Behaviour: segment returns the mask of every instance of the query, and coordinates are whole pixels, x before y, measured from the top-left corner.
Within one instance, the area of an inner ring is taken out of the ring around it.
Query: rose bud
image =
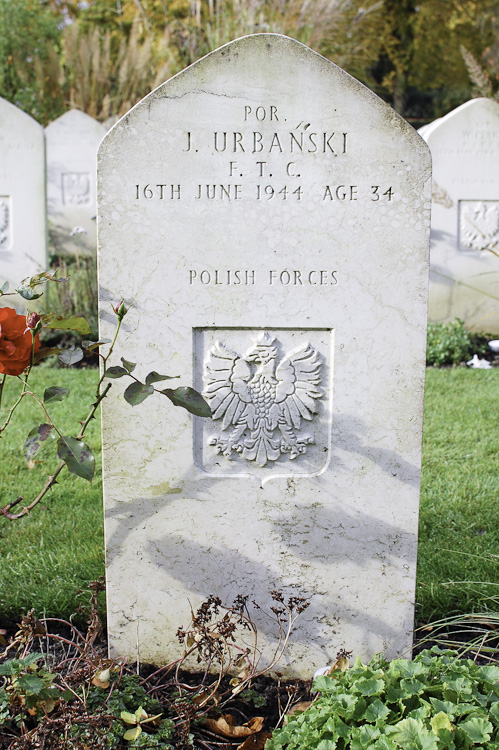
[[[42,321],[40,316],[35,312],[31,312],[26,317],[26,328],[34,332],[38,331],[42,325]]]
[[[125,302],[122,298],[121,300],[117,305],[113,307],[113,309],[117,316],[119,321],[121,321],[128,311],[129,308],[126,307]]]

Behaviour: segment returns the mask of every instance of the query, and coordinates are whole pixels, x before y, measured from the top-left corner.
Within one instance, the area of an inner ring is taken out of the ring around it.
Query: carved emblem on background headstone
[[[63,173],[62,178],[62,197],[64,205],[85,205],[90,203],[90,175],[87,173]]]
[[[499,201],[469,201],[461,200],[459,204],[459,236],[461,249],[488,250],[498,251],[499,247]]]
[[[1,197],[0,200],[0,247],[5,247],[9,244],[10,232],[10,220],[9,199]]]
[[[220,420],[221,431],[208,441],[219,452],[230,458],[233,451],[262,467],[286,454],[291,460],[306,452],[306,446],[315,443],[312,432],[301,433],[302,419],[311,422],[317,411],[317,401],[323,395],[318,387],[321,382],[319,354],[310,344],[304,343],[295,348],[279,360],[277,342],[269,333],[262,333],[243,357],[230,351],[218,340],[209,352],[205,373],[205,395],[210,404],[215,422]]]

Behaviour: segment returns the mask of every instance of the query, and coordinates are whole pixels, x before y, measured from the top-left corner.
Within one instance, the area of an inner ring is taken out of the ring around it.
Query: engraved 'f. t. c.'
[[[306,446],[315,443],[312,433],[300,433],[302,419],[310,422],[317,411],[317,401],[323,395],[318,387],[321,381],[321,364],[318,353],[310,344],[304,343],[293,349],[278,362],[278,352],[275,338],[263,331],[243,358],[230,351],[218,340],[209,351],[205,371],[205,396],[210,404],[214,420],[221,420],[221,430],[219,434],[210,437],[209,442],[217,451],[230,459],[233,451],[261,467],[284,456],[293,459],[306,452]]]

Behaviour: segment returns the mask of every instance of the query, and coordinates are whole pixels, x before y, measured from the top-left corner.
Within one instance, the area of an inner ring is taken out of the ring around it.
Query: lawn
[[[485,370],[453,369],[427,369],[417,597],[417,620],[426,621],[450,614],[496,607],[493,597],[499,590],[499,525],[497,521],[497,502],[499,495],[499,431],[497,427],[497,406],[499,402],[499,369]],[[59,483],[30,515],[14,523],[0,518],[0,616],[16,617],[34,606],[37,613],[68,617],[82,600],[77,591],[104,572],[103,530],[99,448],[100,440],[98,419],[89,428],[86,440],[97,456],[96,478],[90,483],[62,472]],[[0,483],[2,505],[22,494],[26,502],[33,498],[57,463],[54,445],[46,445],[37,457],[35,467],[28,471],[23,453],[23,446],[27,433],[44,419],[39,406],[33,404],[29,411],[25,408],[17,411],[1,442]],[[51,384],[68,388],[72,391],[66,400],[52,407],[53,416],[65,434],[75,434],[91,402],[97,380],[97,370],[61,370],[41,367],[33,370],[32,388],[40,393]],[[11,403],[13,387],[4,396],[4,404]]]

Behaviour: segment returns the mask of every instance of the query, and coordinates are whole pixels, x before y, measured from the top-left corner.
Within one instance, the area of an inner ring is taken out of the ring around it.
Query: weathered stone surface
[[[422,134],[431,149],[433,164],[433,188],[429,311],[430,321],[449,321],[459,317],[471,328],[499,333],[499,194],[499,104],[491,100],[482,98],[469,101],[428,126]]]
[[[47,126],[46,130],[47,150],[47,188],[49,232],[51,242],[58,253],[95,253],[96,245],[96,167],[98,147],[107,130],[103,125],[85,113],[78,110],[70,110]],[[78,228],[85,231],[74,231]]]
[[[309,596],[311,605],[299,620],[281,672],[309,676],[344,647],[367,657],[383,649],[390,657],[410,649],[413,623],[425,347],[431,157],[423,140],[387,105],[342,70],[293,39],[265,33],[240,39],[214,52],[158,88],[128,113],[105,138],[99,152],[99,254],[101,294],[101,334],[110,338],[114,327],[110,303],[121,295],[134,304],[125,319],[117,353],[138,364],[133,374],[142,379],[152,370],[180,377],[178,382],[204,391],[216,415],[213,421],[194,418],[156,394],[134,408],[122,398],[127,379],[116,380],[103,409],[103,429],[109,632],[112,653],[160,662],[179,654],[174,631],[190,621],[189,611],[212,592],[228,603],[240,592],[266,606],[273,588]],[[266,660],[275,645],[276,629],[256,613]]]
[[[26,277],[47,269],[47,241],[45,175],[45,146],[43,128],[32,118],[6,100],[0,99],[0,287],[5,280],[14,288]]]

